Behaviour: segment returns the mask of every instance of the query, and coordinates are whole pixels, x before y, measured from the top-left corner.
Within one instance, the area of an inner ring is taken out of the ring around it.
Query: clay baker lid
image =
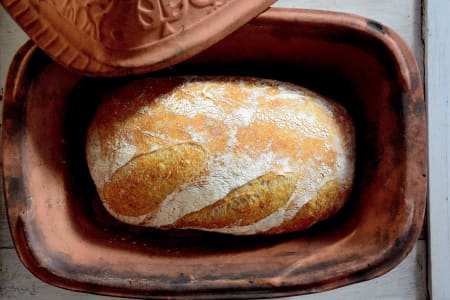
[[[117,76],[132,73],[142,73],[164,68],[182,61],[196,54],[217,42],[268,8],[276,0],[45,0],[0,0],[8,12],[37,45],[56,61],[69,69],[86,75],[109,76]]]

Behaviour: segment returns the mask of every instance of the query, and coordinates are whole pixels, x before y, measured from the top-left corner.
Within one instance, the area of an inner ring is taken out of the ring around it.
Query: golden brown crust
[[[103,199],[106,203],[108,207],[116,213],[126,216],[139,216],[151,212],[158,207],[163,200],[170,194],[177,190],[183,183],[189,182],[199,175],[205,166],[207,155],[206,151],[202,146],[194,144],[179,144],[174,146],[154,151],[150,153],[139,156],[133,159],[114,173],[103,189]]]
[[[120,220],[131,224],[164,228],[194,228],[236,234],[280,233],[304,229],[336,212],[343,204],[351,189],[354,164],[354,128],[350,117],[341,106],[314,93],[291,84],[261,79],[237,77],[176,77],[172,78],[151,78],[136,80],[111,93],[100,106],[88,132],[86,151],[89,168],[103,202],[110,213]]]
[[[227,196],[211,205],[206,207],[199,211],[187,215],[179,220],[173,227],[181,228],[198,227],[211,229],[216,228],[222,228],[230,226],[243,226],[252,224],[266,217],[284,205],[295,190],[296,178],[294,174],[290,173],[282,175],[277,175],[273,173],[268,173],[230,192]]]
[[[287,233],[302,230],[310,227],[318,222],[326,219],[335,214],[344,204],[348,196],[349,191],[342,190],[341,185],[337,180],[333,180],[326,183],[319,191],[316,196],[309,200],[297,213],[293,218],[284,222],[279,226],[263,233],[270,234]]]

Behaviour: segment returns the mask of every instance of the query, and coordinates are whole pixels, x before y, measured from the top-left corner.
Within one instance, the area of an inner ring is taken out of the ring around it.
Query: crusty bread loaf
[[[86,146],[87,161],[93,179],[105,208],[116,218],[126,223],[161,228],[189,228],[240,235],[284,233],[303,229],[330,216],[342,207],[351,190],[354,175],[355,147],[353,124],[347,112],[336,103],[295,85],[271,80],[240,77],[171,77],[138,79],[118,88],[108,95],[97,111],[88,131]]]

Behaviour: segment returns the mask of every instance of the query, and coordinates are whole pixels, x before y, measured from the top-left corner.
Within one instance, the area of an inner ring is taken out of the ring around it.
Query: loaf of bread
[[[348,113],[338,104],[296,85],[270,80],[240,77],[191,77],[152,78],[138,79],[117,88],[105,97],[88,130],[86,148],[88,166],[99,195],[107,211],[120,221],[130,224],[160,228],[188,228],[239,235],[284,233],[304,229],[334,214],[342,207],[349,195],[353,184],[355,153],[354,128]]]

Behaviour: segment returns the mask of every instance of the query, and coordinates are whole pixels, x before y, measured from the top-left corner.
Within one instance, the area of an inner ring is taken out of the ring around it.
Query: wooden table
[[[404,261],[390,272],[378,278],[365,282],[322,293],[300,297],[293,297],[288,299],[419,299],[428,299],[427,282],[427,230],[424,230],[414,249]],[[422,37],[422,0],[380,0],[376,1],[368,0],[279,0],[275,6],[284,7],[295,7],[323,9],[356,13],[376,20],[394,29],[404,38],[414,51],[422,73],[424,69],[424,41]],[[79,293],[65,290],[45,284],[28,272],[18,259],[10,235],[6,218],[4,205],[0,205],[0,299],[117,299],[106,297]],[[28,39],[1,7],[0,12],[0,87],[3,87],[9,64],[15,52]]]

